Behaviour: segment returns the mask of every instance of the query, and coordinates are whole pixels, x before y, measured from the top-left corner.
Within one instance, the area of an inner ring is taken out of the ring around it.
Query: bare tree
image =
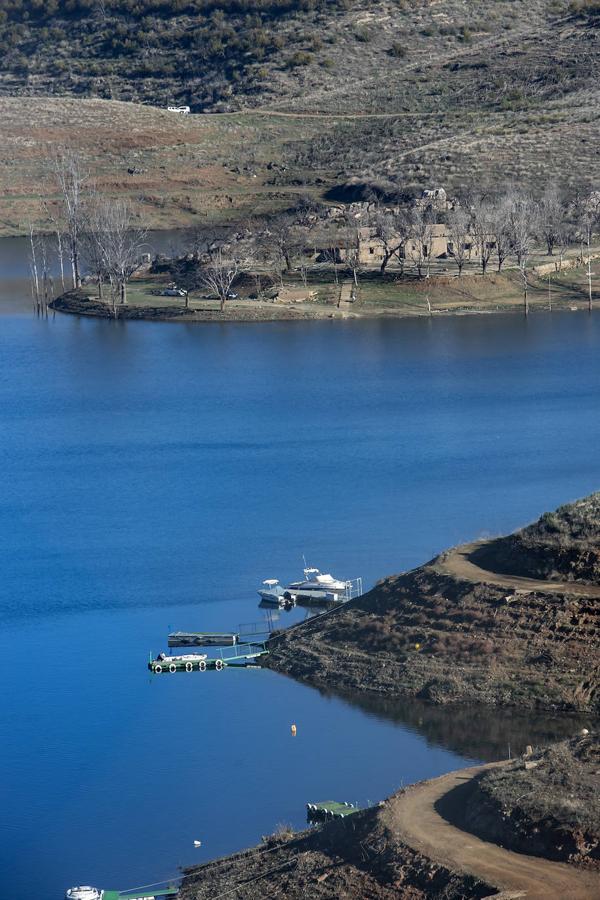
[[[191,291],[197,290],[202,283],[200,276],[201,268],[195,260],[185,256],[175,259],[170,266],[170,270],[175,280],[176,286],[184,292],[184,305],[187,310],[189,307],[189,295]]]
[[[216,294],[220,304],[220,311],[224,310],[225,304],[231,294],[231,290],[236,278],[242,269],[242,263],[236,259],[226,259],[223,254],[223,250],[219,248],[208,263],[200,269],[198,276],[200,281],[212,294]]]
[[[79,154],[70,150],[62,150],[53,157],[53,168],[60,195],[60,210],[68,253],[71,263],[73,288],[81,287],[80,266],[80,244],[84,221],[85,191],[88,177]]]
[[[577,212],[577,221],[580,241],[587,246],[587,268],[588,290],[588,308],[591,312],[593,305],[592,276],[591,259],[591,244],[595,228],[597,227],[600,217],[600,192],[596,191],[592,191],[589,195],[581,200],[578,205]],[[583,261],[583,250],[582,252],[582,263]]]
[[[470,228],[471,216],[461,207],[457,207],[448,212],[448,233],[451,240],[451,249],[449,251],[453,257],[458,269],[459,276],[461,276],[467,256],[467,245],[470,234]]]
[[[433,238],[433,212],[430,206],[421,205],[411,208],[410,213],[410,238],[414,248],[412,257],[416,265],[419,278],[423,278],[423,268],[427,265],[427,277],[429,273]]]
[[[48,260],[48,249],[46,236],[35,232],[34,227],[30,223],[29,230],[30,248],[29,252],[33,306],[36,315],[47,315],[49,305],[54,295],[54,286]]]
[[[40,280],[38,262],[37,235],[31,222],[29,227],[30,249],[30,262],[31,282],[34,311],[39,313],[41,296],[40,287]]]
[[[375,235],[381,242],[383,249],[383,257],[380,268],[381,275],[385,274],[386,269],[391,260],[396,257],[402,267],[404,261],[401,251],[410,233],[410,221],[403,210],[385,210],[377,209],[372,220]]]
[[[491,200],[484,196],[473,198],[470,205],[472,219],[471,226],[472,234],[478,251],[481,267],[482,275],[486,274],[490,258],[496,245],[495,238],[495,227],[496,223],[495,208]]]
[[[121,306],[127,304],[127,283],[140,264],[141,250],[147,231],[136,226],[131,208],[126,200],[112,200],[96,198],[87,208],[89,243],[91,248],[89,255],[100,281],[105,276],[110,281],[113,313],[117,317],[117,299]]]
[[[497,270],[500,274],[503,265],[510,254],[511,248],[510,213],[510,209],[511,205],[508,197],[500,197],[493,206],[493,237],[497,260]]]
[[[294,223],[292,217],[287,214],[281,214],[270,221],[265,236],[277,260],[280,264],[280,270],[285,269],[288,273],[292,271],[294,257],[298,253],[301,243],[294,229]]]
[[[540,229],[540,235],[546,243],[548,256],[552,256],[560,238],[560,234],[564,227],[566,209],[561,199],[559,191],[556,185],[550,185],[546,189],[538,204],[538,214]]]
[[[360,241],[359,228],[356,222],[349,221],[345,226],[343,232],[343,253],[344,261],[352,273],[354,285],[358,287],[358,276],[361,270],[360,247]]]
[[[527,267],[536,231],[536,207],[530,196],[513,193],[510,197],[509,222],[509,230],[512,252],[516,259],[522,280],[524,301],[524,310],[526,316],[529,312]]]
[[[323,253],[323,257],[326,261],[331,263],[333,267],[335,285],[339,285],[338,266],[340,262],[340,251],[338,246],[334,246],[326,249]]]
[[[82,254],[90,273],[96,280],[98,288],[98,299],[103,301],[103,283],[109,278],[108,271],[107,248],[111,216],[107,203],[102,201],[98,195],[92,194],[86,199],[85,212],[85,225],[81,238]]]

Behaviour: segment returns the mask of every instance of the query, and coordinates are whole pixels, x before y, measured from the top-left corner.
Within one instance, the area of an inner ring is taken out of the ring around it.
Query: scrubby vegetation
[[[477,555],[484,564],[493,559],[498,571],[552,579],[596,584],[600,584],[600,492],[545,514],[535,523],[513,534],[493,542],[480,550]]]
[[[468,5],[452,0],[437,3],[384,0],[368,5],[361,0],[92,0],[0,0],[0,40],[2,47],[0,90],[33,93],[55,93],[160,102],[170,99],[188,102],[197,109],[227,105],[302,96],[308,93],[324,98],[336,86],[332,109],[341,103],[358,111],[377,102],[383,110],[391,104],[399,109],[420,109],[449,104],[463,67],[457,62],[453,78],[431,84],[429,72],[420,63],[446,65],[447,60],[518,29],[520,14],[527,31],[558,18],[570,9],[566,0],[551,3],[499,0],[492,6],[479,0]],[[524,65],[517,68],[508,87],[504,80],[508,70],[491,55],[466,67],[473,82],[470,95],[486,92],[494,102],[524,103],[533,93]],[[570,61],[546,54],[535,61],[544,63],[547,86],[568,83],[586,64],[583,57]]]
[[[487,771],[479,781],[476,792],[471,796],[467,805],[466,819],[474,829],[495,841],[516,850],[600,868],[600,795],[598,791],[598,772],[600,768],[600,743],[596,733],[579,736],[534,753],[524,760],[520,759],[507,766]]]

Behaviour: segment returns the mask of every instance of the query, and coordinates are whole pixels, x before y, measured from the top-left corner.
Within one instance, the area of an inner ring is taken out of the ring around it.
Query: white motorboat
[[[207,659],[207,654],[190,654],[169,656],[163,652],[159,653],[157,658],[158,662],[163,663],[189,662],[194,663],[200,662]]]
[[[65,896],[65,900],[102,900],[105,892],[88,885],[89,886],[79,886],[73,887],[67,890]]]
[[[257,591],[263,602],[279,606],[284,605],[286,599],[285,596],[285,591],[277,579],[268,579],[263,582],[263,588]]]
[[[303,581],[294,582],[287,586],[285,593],[297,600],[314,600],[328,602],[347,599],[349,589],[351,582],[343,581],[336,579],[329,573],[322,574],[319,569],[306,567],[303,571],[305,577]]]

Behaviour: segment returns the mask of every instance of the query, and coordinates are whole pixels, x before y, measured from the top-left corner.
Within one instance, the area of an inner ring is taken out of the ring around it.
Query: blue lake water
[[[367,587],[381,577],[419,564],[452,543],[513,529],[552,507],[599,488],[600,318],[581,314],[407,321],[204,326],[33,318],[16,303],[0,319],[0,657],[3,661],[0,850],[0,897],[12,900],[59,900],[71,883],[125,888],[164,879],[187,865],[254,843],[282,822],[302,826],[306,801],[330,797],[372,803],[404,784],[483,758],[496,758],[572,727],[548,718],[460,713],[408,704],[360,703],[325,695],[270,672],[249,670],[152,678],[145,668],[149,652],[163,649],[169,628],[224,629],[259,620],[255,590],[264,577],[298,578],[303,557],[339,577],[362,576]]]

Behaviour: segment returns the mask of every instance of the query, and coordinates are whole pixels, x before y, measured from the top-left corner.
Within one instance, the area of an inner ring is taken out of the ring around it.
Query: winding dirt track
[[[387,825],[403,841],[416,850],[453,870],[466,872],[496,886],[514,897],[522,896],[532,900],[600,900],[600,875],[563,864],[506,850],[497,845],[486,842],[452,825],[437,810],[435,804],[443,798],[451,810],[453,801],[447,795],[454,789],[464,785],[480,772],[499,764],[494,764],[461,770],[414,786],[391,801],[386,812]],[[457,798],[456,803],[460,807],[461,800]]]
[[[544,581],[516,575],[510,575],[493,572],[482,568],[472,561],[471,554],[486,542],[481,541],[467,544],[450,550],[432,564],[431,568],[441,574],[450,575],[458,579],[470,581],[476,583],[490,583],[514,590],[535,591],[547,593],[557,593],[600,598],[600,586],[570,582]]]

